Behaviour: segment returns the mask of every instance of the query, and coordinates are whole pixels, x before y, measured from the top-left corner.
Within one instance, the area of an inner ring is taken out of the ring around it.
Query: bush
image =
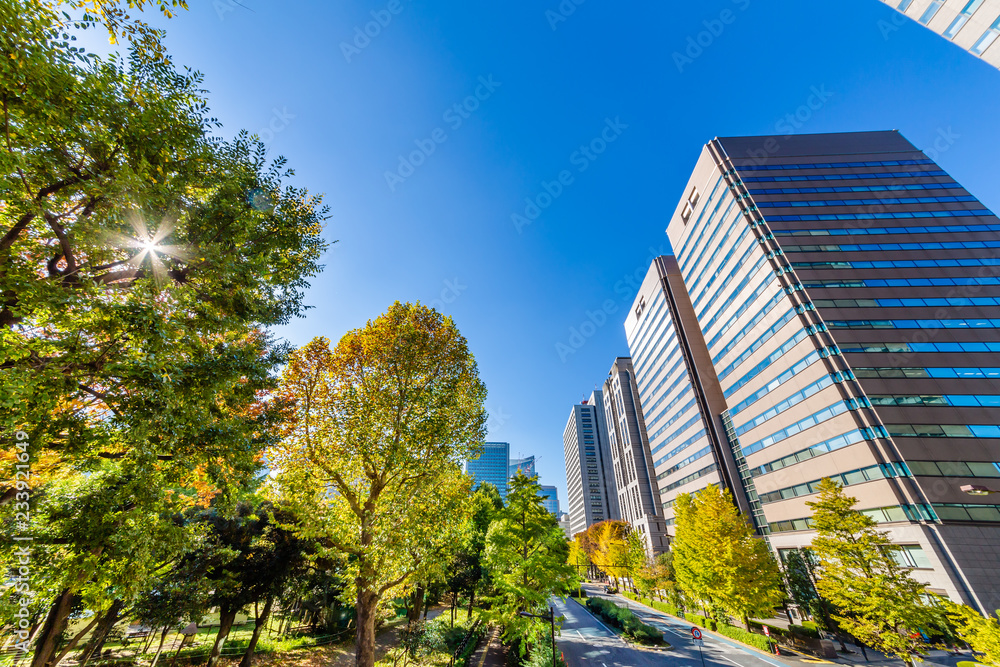
[[[769,640],[765,637],[748,631],[743,629],[725,624],[719,624],[716,630],[719,634],[754,647],[766,652],[771,652],[771,648]]]
[[[712,631],[716,630],[718,625],[715,620],[698,614],[689,613],[685,613],[683,618],[694,624]]]
[[[804,624],[802,625],[791,624],[789,629],[793,635],[797,635],[808,638],[819,639],[820,635],[818,629],[815,627],[810,627]]]
[[[525,662],[522,667],[567,667],[566,662],[562,659],[561,652],[556,654],[554,665],[552,659],[552,650],[551,643],[547,637],[545,641],[538,641]]]
[[[630,610],[619,606],[607,600],[600,598],[588,598],[586,604],[589,610],[602,618],[614,627],[622,629],[624,634],[641,643],[657,644],[663,641],[663,633],[654,627],[644,623]]]

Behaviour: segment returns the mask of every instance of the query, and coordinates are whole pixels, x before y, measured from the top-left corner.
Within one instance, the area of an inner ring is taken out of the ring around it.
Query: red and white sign
[[[693,639],[696,640],[701,640],[702,638],[702,634],[700,630],[696,627],[692,627],[691,630],[691,634]]]
[[[770,630],[768,626],[764,624],[763,629],[763,633],[764,631],[765,636],[770,637]]]

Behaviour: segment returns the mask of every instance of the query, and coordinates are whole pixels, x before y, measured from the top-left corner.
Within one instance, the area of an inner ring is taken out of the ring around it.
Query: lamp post
[[[533,614],[523,611],[518,612],[521,617],[536,618],[550,621],[550,630],[552,657],[552,666],[555,667],[555,652],[554,629],[554,608],[550,607],[548,615],[539,615]]]

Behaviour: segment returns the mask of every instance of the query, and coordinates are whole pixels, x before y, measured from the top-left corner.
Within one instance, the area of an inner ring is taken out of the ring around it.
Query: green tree
[[[625,548],[624,559],[627,565],[627,569],[629,580],[634,592],[636,592],[636,577],[649,565],[649,556],[646,550],[645,542],[635,529],[630,527],[625,542]]]
[[[977,656],[977,662],[996,667],[1000,667],[1000,611],[996,611],[996,617],[985,617],[967,605],[962,605],[947,601],[943,601],[944,607],[948,618],[952,623],[959,637],[970,645],[973,651],[981,655]]]
[[[66,21],[55,3],[0,0],[0,193],[0,432],[28,434],[36,557],[39,604],[47,606],[33,664],[49,664],[75,598],[99,614],[127,603],[117,592],[136,593],[169,555],[145,546],[152,536],[179,552],[187,543],[166,519],[195,502],[246,486],[259,470],[261,453],[271,437],[274,414],[264,397],[274,386],[273,373],[285,353],[261,331],[301,312],[304,281],[318,270],[323,212],[317,199],[281,184],[289,174],[281,160],[267,164],[263,146],[243,135],[229,142],[214,137],[199,74],[177,70],[167,59],[85,57],[65,36]],[[75,528],[58,519],[54,499],[73,489],[68,507],[87,500]],[[12,500],[21,489],[0,481],[4,532],[14,529]],[[2,449],[0,463],[12,465],[11,448]],[[135,540],[135,553],[123,547]]]
[[[276,399],[286,406],[283,442],[269,458],[278,477],[275,492],[289,501],[303,523],[302,534],[318,538],[328,549],[349,554],[357,616],[357,667],[371,667],[374,662],[374,634],[378,606],[388,593],[410,580],[426,559],[436,557],[453,543],[464,520],[470,481],[460,470],[460,461],[477,455],[485,436],[485,387],[479,379],[475,360],[452,320],[423,305],[394,303],[384,315],[345,335],[331,353],[327,339],[316,339],[292,355]]]
[[[704,605],[721,609],[741,619],[748,628],[750,616],[770,617],[775,606],[781,603],[784,598],[780,569],[763,541],[756,537],[746,520],[738,511],[728,491],[724,492],[712,484],[692,497],[684,493],[675,504],[676,522],[676,536],[673,543],[673,562],[679,587]]]
[[[527,477],[519,473],[511,479],[505,506],[491,526],[487,537],[485,559],[496,591],[491,600],[490,617],[504,628],[504,639],[517,645],[523,654],[543,632],[538,620],[519,616],[520,611],[536,614],[547,613],[549,598],[566,590],[575,583],[573,568],[567,564],[569,546],[557,519],[543,507],[537,477]]]
[[[819,594],[830,602],[838,611],[832,617],[847,632],[866,644],[910,664],[925,652],[918,630],[939,625],[939,614],[923,603],[927,587],[912,578],[908,568],[901,566],[897,558],[899,547],[891,543],[886,533],[878,530],[876,521],[856,509],[857,499],[845,495],[840,485],[827,478],[820,482],[818,498],[806,504],[813,510],[812,526],[817,532],[812,543],[812,549],[819,561],[817,588]]]

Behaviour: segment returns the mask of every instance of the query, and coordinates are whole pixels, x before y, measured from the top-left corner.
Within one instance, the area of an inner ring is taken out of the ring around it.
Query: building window
[[[944,3],[944,0],[933,0],[924,13],[920,16],[919,21],[921,24],[926,25],[930,22]]]
[[[897,6],[897,10],[901,12],[905,12],[909,7],[912,3],[912,0],[901,0]]]
[[[1000,34],[1000,17],[995,21],[992,25],[973,46],[970,51],[977,55],[981,55],[990,47]]]
[[[943,34],[947,39],[953,39],[966,23],[969,19],[979,8],[983,3],[984,0],[970,0],[956,19],[951,24]]]

